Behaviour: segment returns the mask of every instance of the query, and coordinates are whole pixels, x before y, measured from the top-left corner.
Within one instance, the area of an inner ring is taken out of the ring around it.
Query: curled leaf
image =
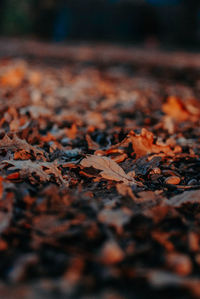
[[[143,127],[140,134],[135,134],[135,132],[131,131],[130,131],[128,135],[121,143],[114,146],[115,147],[126,147],[130,144],[132,144],[132,147],[135,153],[137,158],[150,154],[157,154],[162,152],[163,153],[168,156],[174,156],[174,154],[181,151],[181,147],[177,146],[173,149],[171,149],[171,146],[166,144],[158,144],[158,141],[155,145],[154,142],[154,137],[153,133],[144,128]]]

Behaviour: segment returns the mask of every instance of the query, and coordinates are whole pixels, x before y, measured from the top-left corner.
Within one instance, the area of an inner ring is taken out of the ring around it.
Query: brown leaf
[[[137,199],[133,193],[133,192],[130,186],[126,186],[128,185],[122,183],[118,183],[116,186],[116,188],[119,194],[123,196],[128,196],[135,201],[136,199],[137,201]]]
[[[200,194],[199,190],[196,190],[192,191],[186,191],[181,194],[174,196],[171,199],[166,202],[167,205],[175,207],[180,207],[184,204],[189,204],[200,203],[200,198],[199,194]]]
[[[128,176],[120,166],[115,162],[109,158],[105,157],[101,157],[93,155],[92,156],[88,156],[88,157],[82,160],[80,164],[84,167],[92,167],[102,171],[100,173],[100,174],[103,178],[120,182],[121,181],[125,183],[126,184],[136,184],[136,182],[132,177]]]
[[[123,231],[123,226],[129,222],[132,216],[132,214],[131,210],[127,209],[117,209],[113,210],[109,209],[103,209],[98,215],[98,220],[102,223],[106,224],[113,227],[120,233]]]
[[[86,138],[85,136],[88,145],[88,149],[93,150],[98,150],[99,149],[99,145],[94,141],[92,139],[89,134],[86,134]]]
[[[44,152],[36,147],[29,144],[28,144],[26,140],[23,140],[17,137],[17,135],[14,135],[12,139],[7,135],[5,135],[0,141],[0,149],[10,150],[14,151],[19,150],[23,150],[29,152],[27,153],[33,152],[37,157],[37,155],[44,158]]]
[[[14,171],[18,170],[21,178],[28,178],[31,180],[35,180],[33,176],[33,174],[39,177],[41,182],[43,182],[50,181],[51,177],[50,175],[53,174],[57,183],[62,184],[66,183],[63,179],[60,171],[58,168],[57,164],[48,162],[39,162],[37,161],[33,162],[30,160],[23,161],[15,160],[5,160],[0,163],[1,164],[1,168],[11,165],[12,166],[8,169]]]

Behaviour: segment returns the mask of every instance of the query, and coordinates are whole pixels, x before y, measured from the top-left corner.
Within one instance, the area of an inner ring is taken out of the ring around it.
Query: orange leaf
[[[120,145],[122,146],[126,146],[130,143],[132,143],[132,146],[137,158],[143,156],[154,153],[157,154],[161,152],[169,156],[173,156],[176,153],[181,151],[181,148],[177,146],[173,151],[169,145],[164,145],[154,144],[154,138],[153,133],[143,128],[140,135],[136,135],[132,130],[129,134],[121,143]]]
[[[11,180],[15,180],[19,178],[20,176],[19,172],[14,172],[16,173],[9,174],[6,178],[6,179]]]
[[[172,96],[168,98],[166,103],[165,104],[164,103],[162,108],[165,113],[175,119],[181,121],[187,120],[190,116],[190,115],[186,109],[185,108],[183,104],[179,98]]]

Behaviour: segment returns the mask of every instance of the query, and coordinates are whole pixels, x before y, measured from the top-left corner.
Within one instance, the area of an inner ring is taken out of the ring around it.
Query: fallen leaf
[[[95,142],[93,141],[89,134],[86,134],[86,138],[85,136],[88,145],[88,149],[93,150],[98,150],[99,149],[99,145]]]
[[[119,194],[123,196],[128,196],[135,201],[137,200],[137,199],[133,193],[133,192],[130,186],[126,186],[128,185],[122,183],[118,183],[116,186],[116,188]]]
[[[165,155],[172,156],[176,153],[181,151],[181,148],[178,146],[176,146],[173,151],[169,145],[162,144],[164,145],[158,144],[159,143],[154,144],[154,137],[153,133],[144,128],[141,130],[141,134],[135,134],[135,132],[131,131],[128,135],[121,143],[119,146],[126,146],[131,143],[137,158],[150,154],[153,154],[164,153]]]
[[[125,183],[126,184],[136,184],[136,182],[132,177],[128,176],[120,166],[115,162],[109,158],[107,157],[103,157],[92,155],[91,155],[81,161],[81,166],[86,167],[92,167],[96,169],[101,170],[100,174],[103,178],[120,182],[121,181]]]
[[[109,209],[103,209],[98,215],[98,220],[102,223],[106,224],[113,227],[120,233],[122,233],[123,227],[125,225],[129,222],[132,216],[132,212],[130,210],[126,209],[117,209],[113,210]]]
[[[77,134],[77,128],[76,124],[72,124],[71,128],[67,129],[66,128],[66,133],[67,137],[71,139],[75,139]]]
[[[174,196],[166,202],[165,203],[170,206],[177,207],[179,207],[183,205],[184,204],[191,203],[189,204],[200,203],[200,194],[199,190],[195,190],[193,191],[186,191],[181,194]]]
[[[14,151],[19,150],[27,151],[29,153],[34,153],[37,158],[37,155],[44,158],[44,152],[40,149],[36,148],[36,147],[29,144],[28,144],[26,140],[23,140],[17,137],[18,136],[14,134],[13,138],[12,139],[7,135],[4,136],[3,139],[0,140],[0,149],[10,150]]]
[[[162,110],[163,108],[163,112],[175,119],[182,121],[183,121],[189,118],[189,114],[185,108],[181,100],[174,96],[170,96],[167,100],[168,101],[164,104],[163,105]]]
[[[25,179],[28,178],[35,181],[35,178],[32,176],[34,175],[38,176],[41,182],[50,181],[51,177],[50,174],[54,175],[57,183],[62,184],[66,184],[62,177],[60,170],[58,169],[58,165],[52,162],[33,162],[30,160],[21,161],[17,160],[5,160],[0,163],[2,169],[6,166],[9,166],[9,170],[15,171],[18,170],[20,175],[20,177]]]
[[[163,112],[172,118],[178,121],[195,120],[196,120],[199,118],[200,114],[200,108],[199,101],[197,101],[194,99],[190,99],[183,101],[180,99],[174,96],[170,96],[167,100],[167,102],[163,104],[162,108]]]

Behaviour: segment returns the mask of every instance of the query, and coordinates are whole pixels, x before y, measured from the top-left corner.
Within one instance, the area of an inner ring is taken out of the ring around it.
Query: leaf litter
[[[152,298],[199,298],[200,237],[199,232],[200,205],[199,198],[200,181],[199,122],[200,109],[198,97],[199,75],[194,69],[169,68],[160,66],[159,77],[156,63],[150,66],[140,62],[138,66],[126,64],[126,57],[120,54],[120,62],[111,62],[102,59],[93,60],[100,52],[90,48],[84,50],[84,55],[77,46],[75,51],[68,49],[65,54],[72,58],[65,61],[48,57],[52,52],[38,45],[37,52],[45,54],[48,59],[41,64],[41,56],[18,60],[12,58],[0,60],[0,230],[0,251],[1,255],[0,270],[0,298],[7,298],[30,298],[57,298],[57,293],[62,298],[145,298],[151,295]],[[117,48],[109,52],[110,57],[117,55]]]

